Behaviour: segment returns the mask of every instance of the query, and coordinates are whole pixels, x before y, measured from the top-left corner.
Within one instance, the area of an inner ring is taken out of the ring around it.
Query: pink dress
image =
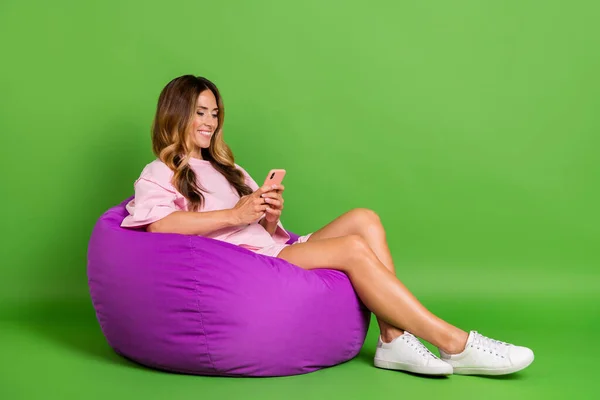
[[[189,211],[187,199],[170,183],[174,173],[161,161],[157,159],[145,166],[138,179],[134,182],[135,196],[126,206],[129,215],[121,222],[121,227],[144,227],[165,217],[175,211]],[[249,225],[234,226],[214,231],[203,236],[238,245],[260,254],[275,256],[285,247],[290,237],[279,220],[276,230],[272,237],[258,221]],[[196,174],[198,181],[199,187],[203,188],[204,203],[201,211],[213,211],[233,208],[241,198],[224,176],[214,168],[209,161],[193,158],[190,161],[190,166]],[[254,180],[243,168],[236,164],[236,168],[242,171],[245,177],[245,183],[255,191],[260,187]],[[297,244],[307,241],[311,234],[299,237]]]

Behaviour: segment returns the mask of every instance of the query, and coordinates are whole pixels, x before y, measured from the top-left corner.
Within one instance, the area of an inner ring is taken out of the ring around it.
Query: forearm
[[[232,209],[226,209],[224,210],[201,212],[177,211],[172,213],[158,221],[149,225],[147,229],[149,232],[170,233],[175,233],[187,235],[205,235],[217,230],[234,226],[240,224],[234,214]]]

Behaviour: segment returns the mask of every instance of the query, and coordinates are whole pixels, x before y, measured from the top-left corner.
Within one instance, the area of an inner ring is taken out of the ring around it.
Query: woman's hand
[[[273,185],[271,190],[260,195],[267,204],[265,220],[270,223],[277,223],[281,216],[284,205],[283,192],[286,188],[282,184],[278,185]]]
[[[259,220],[268,210],[268,205],[262,196],[269,191],[273,190],[271,186],[262,186],[250,195],[242,196],[232,210],[234,217],[235,225],[250,224]]]

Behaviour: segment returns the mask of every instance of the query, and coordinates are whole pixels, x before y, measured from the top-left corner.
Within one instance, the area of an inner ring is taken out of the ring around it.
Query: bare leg
[[[464,348],[467,336],[465,332],[451,325],[432,314],[420,303],[385,265],[383,265],[366,241],[359,235],[348,235],[339,237],[324,239],[317,239],[287,247],[280,252],[279,257],[305,269],[324,268],[337,269],[346,273],[350,279],[354,288],[364,304],[381,320],[392,326],[407,330],[433,344],[444,351],[451,354],[461,352]]]
[[[395,275],[395,269],[386,239],[385,231],[377,214],[371,210],[363,208],[357,208],[343,214],[322,228],[314,232],[308,241],[339,237],[353,234],[361,236],[368,244],[377,257],[385,267]],[[389,342],[403,333],[401,329],[393,326],[378,318],[376,318],[381,332],[381,337],[384,342]]]

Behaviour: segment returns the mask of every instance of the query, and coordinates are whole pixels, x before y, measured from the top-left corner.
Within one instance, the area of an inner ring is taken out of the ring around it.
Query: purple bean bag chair
[[[257,254],[232,244],[199,236],[154,233],[119,227],[127,213],[125,206],[128,199],[103,214],[96,223],[89,242],[87,271],[91,297],[102,332],[115,352],[142,365],[161,370],[190,374],[232,376],[280,376],[302,374],[348,361],[357,355],[363,345],[370,320],[370,313],[358,299],[346,275],[331,269],[304,270],[284,260]],[[299,237],[291,232],[292,242]]]

